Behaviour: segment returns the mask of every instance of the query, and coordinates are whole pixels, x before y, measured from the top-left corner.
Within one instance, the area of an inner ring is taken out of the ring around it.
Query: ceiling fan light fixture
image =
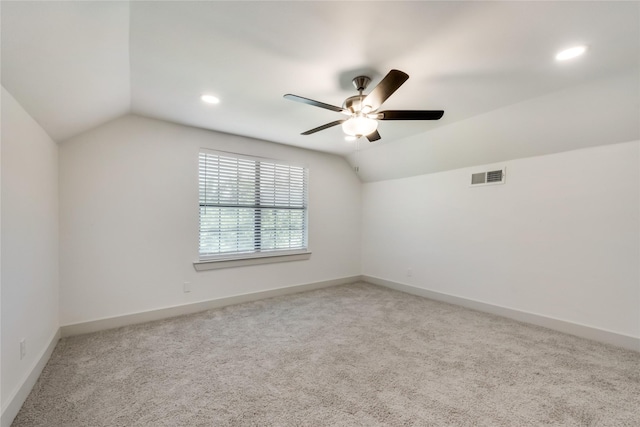
[[[378,126],[378,121],[374,119],[369,118],[363,115],[355,115],[341,124],[344,132],[348,135],[353,136],[363,136],[368,135],[376,131]]]
[[[336,120],[301,133],[301,135],[309,135],[341,124],[345,134],[356,139],[365,136],[370,143],[380,140],[381,136],[377,130],[379,120],[439,120],[445,112],[441,110],[392,110],[378,111],[382,105],[410,76],[402,71],[392,69],[366,97],[362,92],[370,81],[370,77],[362,76],[357,77],[352,81],[360,94],[346,98],[341,107],[291,94],[285,94],[283,98],[343,114],[350,117],[348,119]]]

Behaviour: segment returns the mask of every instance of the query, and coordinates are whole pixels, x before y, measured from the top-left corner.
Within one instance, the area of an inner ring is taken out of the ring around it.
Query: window
[[[258,256],[303,252],[307,250],[307,188],[308,172],[306,168],[270,160],[227,153],[201,150],[199,157],[199,207],[200,211],[199,252],[200,260],[210,260],[236,258],[248,258]]]

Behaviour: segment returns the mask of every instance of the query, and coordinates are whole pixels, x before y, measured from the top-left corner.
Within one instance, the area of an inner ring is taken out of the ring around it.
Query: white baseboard
[[[480,311],[543,327],[576,336],[640,352],[640,338],[570,322],[545,316],[481,302],[409,285],[371,276],[363,275],[362,281],[423,297],[469,308]]]
[[[2,409],[2,414],[0,417],[0,427],[9,427],[18,413],[50,358],[61,336],[60,329],[57,329],[51,338],[48,345],[41,353],[22,381],[20,385],[7,400],[7,404]]]
[[[360,275],[343,278],[279,288],[204,301],[141,312],[60,326],[62,337],[72,336],[89,333],[152,321],[194,313],[231,305],[274,297],[356,282],[362,279]]]

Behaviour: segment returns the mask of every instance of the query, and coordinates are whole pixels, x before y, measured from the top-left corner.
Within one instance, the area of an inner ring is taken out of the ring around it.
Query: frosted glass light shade
[[[355,136],[361,136],[368,135],[373,132],[377,130],[378,121],[364,116],[355,116],[342,123],[342,128],[344,132],[348,135]]]

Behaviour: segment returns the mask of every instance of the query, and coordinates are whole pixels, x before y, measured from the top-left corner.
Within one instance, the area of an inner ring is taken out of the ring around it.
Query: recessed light
[[[201,100],[207,103],[212,104],[218,104],[220,101],[220,99],[215,96],[206,94],[201,96]]]
[[[555,59],[559,61],[563,61],[577,57],[585,53],[587,49],[587,47],[583,45],[580,45],[563,50],[556,54]]]

